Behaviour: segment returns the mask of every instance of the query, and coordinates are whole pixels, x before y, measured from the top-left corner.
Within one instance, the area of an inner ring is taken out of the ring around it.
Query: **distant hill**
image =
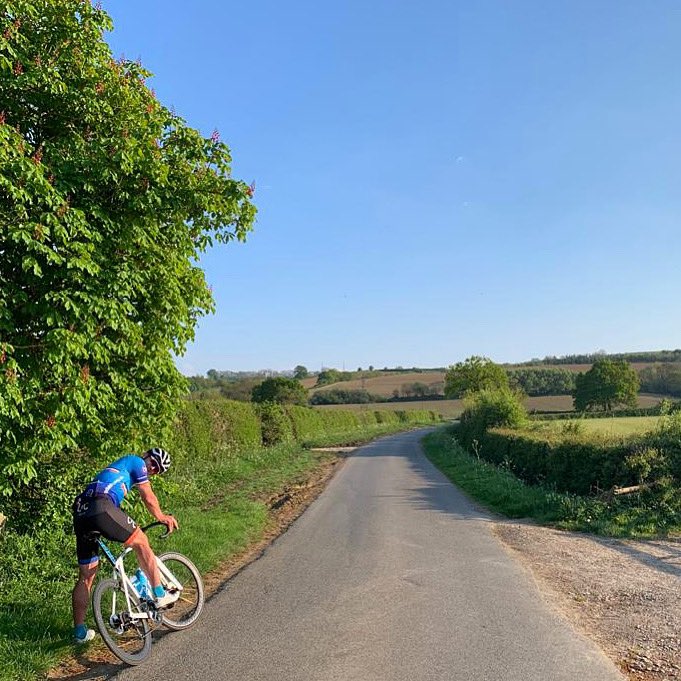
[[[316,377],[307,378],[302,380],[303,385],[310,389],[310,393],[335,388],[341,388],[349,390],[359,390],[363,389],[373,394],[388,397],[393,397],[396,390],[403,396],[407,397],[415,391],[414,383],[425,385],[432,395],[442,395],[444,391],[444,380],[445,372],[441,369],[423,370],[398,372],[394,371],[382,372],[377,376],[364,377],[360,375],[351,379],[315,388]]]
[[[445,367],[406,369],[402,367],[377,369],[348,371],[323,369],[323,378],[334,375],[343,379],[318,385],[319,374],[315,373],[300,381],[313,394],[320,391],[339,389],[350,391],[362,390],[384,398],[440,397],[444,394]],[[637,372],[648,369],[648,373],[665,373],[658,370],[661,364],[681,376],[681,349],[609,354],[602,352],[545,357],[515,364],[502,364],[509,372],[553,370],[575,373],[588,371],[595,360],[605,357],[612,359],[628,361]],[[190,384],[197,397],[212,394],[238,399],[248,399],[251,387],[269,376],[278,375],[292,376],[292,371],[277,371],[267,370],[234,372],[210,370],[207,377],[191,377]],[[668,376],[661,378],[655,374],[643,382],[644,391],[675,395],[680,391],[665,388],[670,381]],[[527,394],[568,394],[570,389],[564,386],[561,391],[556,392],[526,389]]]
[[[301,382],[313,394],[320,391],[333,389],[356,390],[365,390],[372,394],[388,398],[396,396],[407,398],[414,393],[415,383],[418,387],[417,392],[423,393],[425,385],[428,394],[443,396],[446,370],[442,368],[405,370],[382,370],[370,372],[343,372],[347,379],[333,383],[317,386],[317,377],[312,375]],[[576,373],[588,371],[595,360],[605,357],[628,361],[637,372],[661,363],[669,364],[678,363],[681,368],[681,350],[663,350],[646,352],[609,354],[597,353],[586,355],[570,355],[562,357],[548,357],[515,364],[503,364],[504,368],[513,373],[523,370],[554,370],[564,372]],[[559,393],[539,392],[534,394],[569,394],[570,390],[565,389]],[[658,392],[660,388],[656,388],[653,392]],[[529,395],[534,393],[530,388]]]

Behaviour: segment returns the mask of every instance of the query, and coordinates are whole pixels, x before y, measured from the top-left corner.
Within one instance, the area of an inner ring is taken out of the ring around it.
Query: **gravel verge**
[[[681,539],[621,540],[561,531],[535,525],[530,522],[496,521],[493,526],[494,532],[506,546],[532,573],[543,596],[583,633],[593,639],[630,679],[640,681],[681,680]]]

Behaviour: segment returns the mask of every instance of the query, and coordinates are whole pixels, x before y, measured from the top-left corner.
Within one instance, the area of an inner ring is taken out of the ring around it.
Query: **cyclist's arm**
[[[137,488],[139,491],[141,499],[151,514],[159,521],[167,525],[169,533],[178,528],[178,524],[175,518],[171,515],[164,514],[161,509],[157,498],[151,487],[149,482],[138,484]]]

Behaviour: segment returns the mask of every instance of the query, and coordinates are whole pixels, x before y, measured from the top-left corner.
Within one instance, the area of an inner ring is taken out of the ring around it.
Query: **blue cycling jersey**
[[[141,457],[134,455],[128,455],[117,460],[101,471],[97,475],[84,491],[87,496],[108,495],[118,508],[131,487],[148,481],[148,475],[145,462]]]

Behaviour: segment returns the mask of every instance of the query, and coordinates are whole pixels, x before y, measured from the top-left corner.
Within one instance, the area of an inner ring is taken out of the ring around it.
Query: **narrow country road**
[[[139,668],[125,670],[118,676],[122,681],[196,679],[204,681],[433,681],[620,681],[624,678],[595,645],[580,635],[543,603],[530,576],[510,557],[488,528],[488,520],[424,458],[419,443],[423,430],[385,438],[356,451],[310,508],[256,561],[239,574],[207,604],[201,622],[192,630],[168,635],[154,645],[151,658]]]

